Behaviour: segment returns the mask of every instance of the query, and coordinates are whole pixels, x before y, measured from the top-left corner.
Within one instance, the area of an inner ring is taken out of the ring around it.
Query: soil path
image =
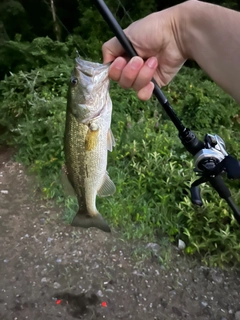
[[[211,269],[189,261],[180,255],[176,249],[170,268],[165,269],[153,256],[142,260],[134,258],[133,253],[136,248],[146,244],[126,243],[116,231],[107,234],[97,230],[80,230],[64,225],[60,211],[57,207],[43,201],[34,194],[33,181],[27,176],[23,167],[19,164],[11,160],[12,153],[11,149],[1,147],[0,152],[0,237],[1,244],[0,259],[0,320],[18,320],[29,319],[33,320],[78,319],[106,319],[163,320],[168,319],[229,320],[240,319],[240,304],[239,299],[240,275],[237,271],[231,270],[224,271]]]

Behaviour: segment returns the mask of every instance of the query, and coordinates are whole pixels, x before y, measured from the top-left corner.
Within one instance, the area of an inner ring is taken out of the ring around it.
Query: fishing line
[[[72,37],[73,41],[73,42],[76,46],[76,53],[78,57],[81,57],[88,58],[88,56],[84,50],[82,49],[74,38],[74,37],[67,28],[58,15],[55,10],[55,15],[57,19],[57,20],[63,28],[64,28],[68,35]],[[121,0],[116,0],[116,2],[118,5],[118,6],[115,11],[115,15],[116,17],[120,6],[122,8],[125,15],[122,19],[123,20],[126,15],[131,23],[133,22],[133,20],[130,15],[130,14],[126,9],[124,5],[122,4]],[[52,9],[50,5],[47,1],[48,0],[43,0],[46,5],[47,5],[49,10],[51,13],[52,15]],[[78,53],[81,52],[81,55]]]
[[[121,0],[117,0],[118,4],[119,5],[120,5],[123,10],[125,14],[129,19],[132,24],[133,20],[130,15],[130,13],[128,13],[128,12],[122,3]]]
[[[74,37],[67,28],[64,24],[59,17],[55,11],[55,15],[58,21],[68,34],[68,35],[72,37],[73,41],[76,46],[77,49],[76,50],[77,55],[80,56],[79,51],[83,54],[84,57],[87,57],[87,55],[84,51],[79,45],[74,38]],[[50,12],[52,13],[52,9],[50,5],[47,1],[48,0],[44,0],[44,2],[48,7]]]

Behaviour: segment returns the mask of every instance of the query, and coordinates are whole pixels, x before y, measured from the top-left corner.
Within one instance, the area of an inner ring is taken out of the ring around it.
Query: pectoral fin
[[[112,152],[112,148],[116,145],[115,140],[115,139],[112,132],[110,128],[109,128],[107,136],[107,149],[111,152]]]
[[[98,190],[97,195],[100,197],[104,197],[109,196],[115,193],[116,189],[115,185],[114,184],[107,173],[107,171],[104,177],[103,182],[103,183],[100,189]]]

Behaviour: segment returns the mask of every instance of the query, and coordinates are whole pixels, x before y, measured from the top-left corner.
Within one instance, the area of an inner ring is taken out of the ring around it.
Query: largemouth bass
[[[91,62],[76,58],[76,63],[70,80],[68,92],[64,145],[66,172],[70,183],[73,188],[78,200],[79,209],[71,225],[85,228],[94,227],[110,233],[110,228],[96,208],[96,195],[102,197],[112,195],[116,189],[106,170],[107,166],[107,157],[108,151],[112,151],[115,141],[110,128],[112,112],[112,102],[109,93],[109,81],[108,74],[109,64],[105,65]]]

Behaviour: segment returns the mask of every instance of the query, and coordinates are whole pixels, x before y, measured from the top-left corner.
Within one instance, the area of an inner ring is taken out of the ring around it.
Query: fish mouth
[[[104,78],[108,77],[108,73],[107,71],[110,65],[110,63],[106,64],[102,64],[81,59],[82,58],[78,57],[75,60],[76,64],[75,69],[76,67],[77,71],[84,75],[88,77],[92,77],[97,76],[102,73],[106,70],[106,75]],[[102,80],[104,80],[103,78]]]

